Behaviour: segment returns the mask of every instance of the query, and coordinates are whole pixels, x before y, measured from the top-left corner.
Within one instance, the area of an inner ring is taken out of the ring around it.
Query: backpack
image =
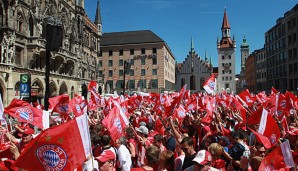
[[[232,158],[236,160],[240,160],[242,155],[243,155],[244,151],[245,151],[245,147],[239,143],[237,143],[230,149],[229,150],[229,154]]]

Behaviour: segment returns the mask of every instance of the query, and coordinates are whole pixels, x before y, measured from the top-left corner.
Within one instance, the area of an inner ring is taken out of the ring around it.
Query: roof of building
[[[220,48],[233,48],[233,41],[228,37],[224,37],[226,38],[222,38],[222,40],[220,42]]]
[[[139,31],[135,31],[119,32],[105,33],[102,35],[101,42],[101,46],[116,45],[132,44],[151,43],[155,43],[166,42],[163,40],[158,36],[150,30],[141,30]]]
[[[220,29],[230,29],[230,25],[229,24],[227,15],[226,10],[225,8],[224,15],[222,24],[222,28]]]

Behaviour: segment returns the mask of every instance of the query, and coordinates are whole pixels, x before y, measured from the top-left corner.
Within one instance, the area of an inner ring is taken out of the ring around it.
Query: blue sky
[[[186,57],[190,49],[191,36],[193,37],[195,49],[198,54],[204,58],[206,50],[209,59],[211,53],[213,66],[218,66],[217,61],[217,50],[216,43],[217,37],[221,37],[221,28],[224,10],[226,6],[229,21],[231,28],[231,34],[235,36],[237,42],[236,57],[236,73],[240,73],[240,46],[245,35],[250,46],[250,53],[263,47],[264,43],[265,32],[275,25],[276,21],[279,17],[283,17],[284,13],[294,7],[297,2],[296,0],[100,0],[102,21],[103,23],[103,32],[115,32],[141,30],[151,30],[167,43],[178,62],[182,62]],[[90,19],[94,22],[96,8],[97,4],[97,0],[85,0],[85,9]]]

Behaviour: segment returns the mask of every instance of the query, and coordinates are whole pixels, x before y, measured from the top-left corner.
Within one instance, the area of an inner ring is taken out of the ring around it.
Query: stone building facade
[[[206,80],[211,76],[212,70],[211,58],[210,56],[210,61],[207,60],[207,56],[205,53],[205,59],[204,59],[197,54],[194,49],[193,38],[191,41],[191,48],[188,55],[182,63],[177,63],[176,68],[176,78],[177,76],[176,85],[176,91],[180,91],[181,88],[186,84],[187,84],[187,89],[189,89],[191,93],[199,92],[200,91],[204,91],[204,90],[203,86]]]
[[[257,55],[257,51],[255,51],[250,55],[249,55],[246,61],[245,66],[246,70],[245,68],[246,73],[245,71],[245,77],[247,85],[247,89],[252,93],[256,93],[256,60],[255,60]]]
[[[125,76],[125,89],[127,93],[135,91],[156,92],[161,92],[165,90],[173,90],[175,82],[175,58],[165,41],[163,40],[150,30],[143,30],[139,31],[132,31],[122,32],[104,33],[101,40],[101,51],[99,61],[99,75],[102,79],[102,82],[106,90],[108,89],[110,93],[116,92],[121,93],[123,92],[124,74],[124,66],[126,62],[130,62],[130,68]]]
[[[49,84],[50,90],[49,96],[53,96],[66,93],[72,97],[75,93],[87,95],[87,87],[89,80],[98,80],[98,72],[97,67],[100,48],[101,30],[101,21],[98,1],[96,22],[92,22],[85,12],[84,7],[84,0],[78,0],[74,1],[64,0],[10,0],[0,2],[0,25],[1,29],[0,34],[1,45],[0,72],[0,92],[5,106],[9,104],[12,99],[16,97],[19,98],[20,92],[20,74],[31,74],[32,99],[37,100],[43,103],[45,88],[45,73],[46,43],[45,34],[47,19],[51,17],[62,21],[63,35],[63,41],[62,46],[58,52],[51,52],[50,57],[50,80]]]

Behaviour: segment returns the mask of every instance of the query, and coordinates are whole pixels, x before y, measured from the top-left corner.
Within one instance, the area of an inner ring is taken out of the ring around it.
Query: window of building
[[[119,70],[119,76],[123,76],[123,70]]]
[[[227,77],[224,79],[228,80],[230,78]]]
[[[158,87],[158,79],[152,79],[151,82],[151,89],[157,89]]]
[[[120,59],[119,62],[119,66],[123,66],[123,59]]]
[[[119,52],[119,56],[123,56],[123,49],[120,49]]]
[[[152,75],[157,75],[157,69],[152,69]]]
[[[201,90],[205,89],[203,87],[205,82],[205,78],[203,77],[201,77],[200,80],[200,90]]]
[[[109,50],[109,56],[113,56],[113,50]]]
[[[146,80],[142,79],[144,80],[139,80],[139,87],[142,88],[146,88]]]
[[[182,78],[181,81],[181,90],[185,84],[185,78]]]
[[[222,56],[222,60],[224,60],[224,56]]]
[[[132,67],[134,64],[134,59],[130,59],[130,63]]]
[[[196,80],[194,75],[193,75],[191,76],[190,77],[190,90],[196,90],[196,85],[195,87],[196,83]]]
[[[130,49],[130,55],[134,55],[134,49]]]
[[[152,59],[152,65],[156,65],[157,63],[157,59],[158,58],[154,57]]]
[[[231,72],[233,71],[229,70],[229,74],[233,73]]]
[[[226,71],[222,70],[222,74],[225,74],[225,72]]]
[[[224,67],[224,63],[222,63],[222,67]]]
[[[225,84],[225,87],[226,89],[229,88],[229,84]]]
[[[109,70],[109,77],[113,77],[113,71],[111,70]]]
[[[109,67],[113,66],[113,60],[109,60]]]
[[[99,62],[98,66],[101,67],[102,67],[102,61],[99,61]]]
[[[229,59],[231,59],[231,55],[229,55]]]
[[[141,76],[145,76],[146,74],[146,70],[145,69],[141,69]]]
[[[99,56],[102,57],[102,51],[100,51]]]
[[[232,80],[232,77],[230,75],[230,80]]]
[[[141,50],[141,54],[145,54],[145,48],[142,48]]]
[[[134,70],[132,69],[130,69],[130,74],[128,75],[133,76],[134,76]]]
[[[152,51],[153,54],[156,54],[157,53],[157,49],[155,48],[153,48]]]
[[[143,57],[141,59],[141,65],[145,65],[146,63],[146,59],[147,58]]]
[[[116,88],[118,89],[122,89],[123,87],[123,82],[124,84],[123,80],[118,80],[116,84]]]
[[[129,84],[126,86],[130,88],[128,89],[135,89],[135,80],[130,80],[126,83]]]
[[[222,81],[224,81],[224,77],[222,77]]]
[[[98,72],[98,76],[101,77],[102,77],[103,74],[101,70]]]

